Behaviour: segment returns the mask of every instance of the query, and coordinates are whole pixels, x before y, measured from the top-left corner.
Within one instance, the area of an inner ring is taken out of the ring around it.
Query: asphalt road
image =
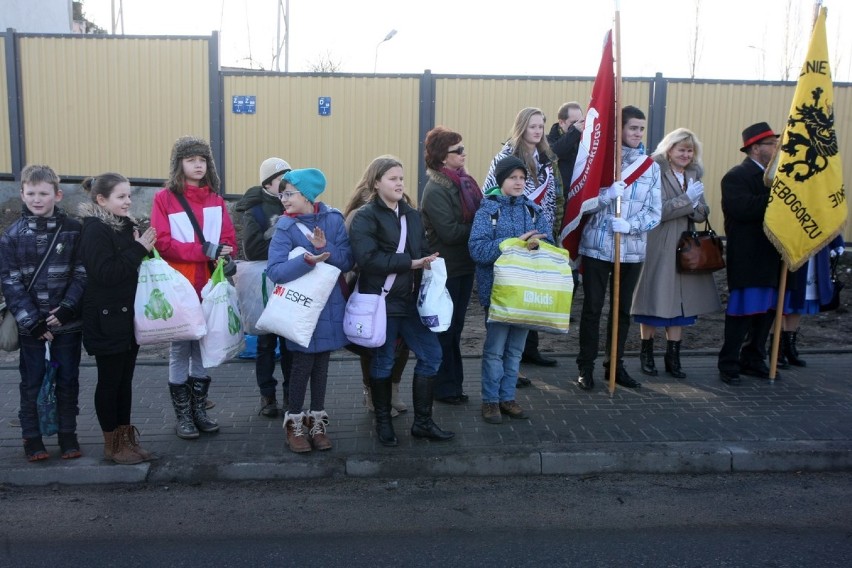
[[[850,474],[737,474],[692,476],[630,475],[571,477],[362,480],[353,479],[227,484],[24,488],[0,487],[2,546],[0,566],[373,566],[742,566],[746,567],[847,566],[852,554],[852,503],[849,499]]]

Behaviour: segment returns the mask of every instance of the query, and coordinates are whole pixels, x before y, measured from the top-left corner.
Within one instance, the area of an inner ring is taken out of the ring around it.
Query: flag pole
[[[618,364],[618,336],[620,301],[620,262],[621,234],[614,231],[613,285],[610,291],[612,297],[610,318],[612,322],[610,342],[610,361],[608,383],[608,389],[611,397],[615,390],[615,382]],[[620,19],[619,2],[616,0],[616,6],[614,24],[615,38],[614,48],[615,70],[615,129],[616,133],[615,140],[614,181],[621,181],[621,154],[622,150],[621,107],[621,68],[620,45]],[[621,199],[619,196],[616,200],[616,217],[621,217]]]

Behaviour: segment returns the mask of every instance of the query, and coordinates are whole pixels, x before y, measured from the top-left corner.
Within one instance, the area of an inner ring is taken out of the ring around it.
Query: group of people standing
[[[491,162],[482,187],[468,172],[462,134],[440,125],[429,132],[424,143],[428,178],[417,210],[405,192],[403,163],[391,155],[378,156],[368,165],[343,213],[318,200],[327,186],[324,173],[314,168],[294,169],[282,158],[271,157],[260,163],[259,185],[249,189],[234,209],[243,216],[243,247],[246,259],[266,262],[268,278],[277,283],[291,282],[325,262],[347,275],[332,290],[307,347],[273,334],[258,336],[255,370],[261,397],[259,414],[271,418],[283,413],[287,445],[295,453],[332,449],[325,400],[330,354],[345,346],[360,356],[366,406],[375,414],[376,439],[385,446],[399,445],[392,418],[409,407],[399,397],[399,384],[412,352],[414,356],[411,436],[444,442],[454,437],[432,419],[433,400],[452,405],[468,403],[460,342],[474,283],[487,314],[500,242],[519,237],[531,251],[543,242],[558,243],[566,197],[584,126],[582,107],[574,102],[564,104],[548,134],[544,112],[531,106],[518,112],[508,139]],[[138,267],[154,248],[201,293],[217,260],[228,261],[237,254],[237,236],[222,197],[210,146],[196,137],[183,137],[172,148],[170,180],[154,199],[150,227],[142,228],[130,214],[130,184],[121,174],[105,173],[83,182],[92,200],[79,208],[80,223],[56,205],[63,199],[58,177],[48,166],[29,166],[22,172],[22,217],[0,237],[0,281],[20,335],[21,409],[19,414],[27,460],[38,461],[48,457],[39,428],[36,401],[48,358],[58,364],[56,388],[61,458],[81,456],[76,430],[80,345],[96,358],[98,373],[95,407],[104,438],[104,457],[124,465],[155,458],[139,444],[139,432],[131,422],[132,381],[138,348],[132,331]],[[642,385],[627,372],[623,358],[631,316],[640,325],[642,374],[658,376],[654,354],[656,328],[665,328],[664,370],[675,378],[686,378],[680,357],[682,327],[694,324],[698,315],[722,310],[713,274],[680,274],[674,263],[679,235],[707,218],[711,211],[704,197],[702,144],[694,133],[681,127],[666,135],[649,158],[642,143],[647,120],[639,108],[625,105],[620,116],[622,173],[610,187],[600,187],[595,206],[585,216],[579,250],[583,300],[579,329],[578,387],[593,390],[602,312],[608,289],[614,292],[615,239],[620,237],[619,310],[614,314],[611,294],[603,368],[615,367],[616,383],[631,389]],[[763,234],[762,219],[770,192],[762,180],[778,136],[763,122],[743,131],[744,161],[722,179],[722,205],[728,242],[728,300],[724,341],[718,364],[722,382],[737,384],[741,373],[767,378],[766,341],[774,315],[781,258]],[[528,417],[516,399],[520,361],[556,365],[538,352],[538,336],[518,326],[487,321],[481,366],[481,415],[486,424]],[[170,347],[168,381],[178,437],[189,439],[220,429],[208,412],[211,377],[202,362],[198,341],[174,341]],[[825,275],[828,256],[842,254],[842,240],[834,242],[802,270],[785,305],[784,364],[804,365],[796,350],[796,324],[803,313],[813,313],[832,291]],[[362,294],[386,293],[387,341],[373,350],[351,346],[342,329],[346,299],[356,286]],[[448,330],[435,334],[422,323],[415,308],[421,275],[439,255],[445,261],[454,314]],[[281,404],[277,399],[276,359],[280,356],[283,388]],[[619,329],[613,358],[611,330],[616,321]]]

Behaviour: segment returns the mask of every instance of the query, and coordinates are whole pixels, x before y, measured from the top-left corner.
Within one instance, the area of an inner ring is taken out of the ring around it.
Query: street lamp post
[[[397,33],[397,30],[393,29],[376,45],[375,51],[374,64],[374,74],[376,73],[377,65],[378,49],[383,43],[388,41],[394,37]]]

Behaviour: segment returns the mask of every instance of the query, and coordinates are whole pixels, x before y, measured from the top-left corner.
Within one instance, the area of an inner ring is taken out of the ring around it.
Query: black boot
[[[641,346],[640,357],[641,373],[652,376],[657,376],[658,372],[655,366],[653,348],[654,339],[653,338],[647,339],[641,339]]]
[[[370,392],[373,404],[376,423],[376,431],[379,442],[383,445],[392,447],[398,445],[391,419],[391,410],[392,382],[390,378],[382,380],[377,380],[371,377],[370,380]]]
[[[192,397],[189,384],[175,384],[169,383],[169,389],[177,421],[175,427],[176,435],[183,439],[194,439],[199,437],[199,433],[193,421],[191,405]]]
[[[781,340],[781,344],[779,352],[783,353],[790,365],[801,367],[806,367],[806,362],[799,357],[799,353],[797,349],[797,331],[782,331]]]
[[[680,351],[681,341],[673,341],[669,340],[667,343],[667,349],[664,357],[665,369],[671,376],[680,379],[686,378],[686,374],[682,371],[680,359]]]
[[[788,361],[784,353],[783,344],[779,343],[778,353],[776,362],[777,368],[782,369],[788,369],[790,366]],[[770,334],[769,339],[769,343],[770,347],[773,344],[774,338],[773,334]]]
[[[219,424],[207,415],[207,397],[209,388],[211,381],[210,377],[189,377],[188,383],[190,386],[192,394],[192,416],[195,424],[200,431],[207,433],[215,432],[219,430]]]
[[[413,380],[413,404],[415,417],[411,429],[411,436],[419,438],[427,438],[432,440],[441,441],[448,440],[454,437],[454,432],[444,431],[436,425],[432,419],[433,391],[433,387],[434,377],[428,377],[415,374]]]

